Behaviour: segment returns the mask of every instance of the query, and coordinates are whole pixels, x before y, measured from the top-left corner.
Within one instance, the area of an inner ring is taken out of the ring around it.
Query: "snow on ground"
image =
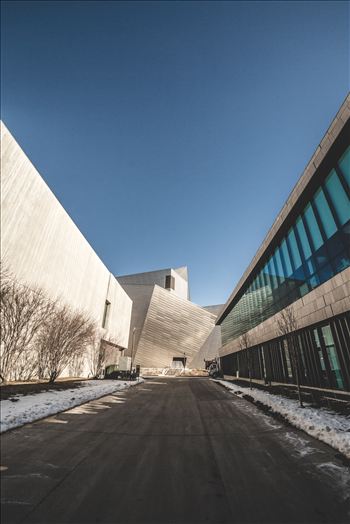
[[[280,414],[291,424],[301,430],[333,447],[342,453],[348,458],[350,458],[350,417],[338,414],[324,408],[300,407],[298,401],[269,393],[255,388],[250,389],[239,387],[238,385],[222,380],[215,380],[233,393],[241,395],[246,394],[250,396],[255,400],[259,401],[270,408],[272,412]]]
[[[97,380],[90,380],[81,382],[81,386],[66,390],[51,390],[26,396],[16,395],[15,397],[16,401],[6,400],[1,400],[0,405],[1,414],[0,421],[0,433],[23,425],[58,413],[84,403],[118,391],[124,390],[139,383],[143,382],[143,378],[137,381]]]

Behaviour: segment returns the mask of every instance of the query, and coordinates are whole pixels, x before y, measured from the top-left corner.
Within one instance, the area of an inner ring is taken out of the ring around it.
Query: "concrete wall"
[[[350,310],[350,269],[349,267],[323,284],[319,286],[300,299],[296,301],[291,305],[295,312],[299,329],[309,326]],[[251,346],[271,340],[279,336],[277,329],[277,319],[280,313],[279,312],[249,331],[248,332]],[[229,342],[220,349],[220,357],[240,350],[239,343],[239,338]]]
[[[154,285],[130,284],[123,284],[124,289],[133,302],[132,314],[131,316],[129,340],[129,347],[125,355],[131,355],[132,346],[133,342],[132,338],[133,334],[133,329],[136,328],[134,336],[134,345],[136,349],[140,337],[142,328],[147,314],[147,312],[154,288]]]
[[[105,266],[76,226],[4,125],[1,123],[1,139],[2,143],[1,160],[1,254],[4,262],[17,279],[31,286],[40,286],[53,298],[59,298],[73,308],[85,311],[101,328],[106,298],[111,302],[108,326],[105,336],[121,346],[127,347],[128,343],[132,301],[115,278]]]
[[[118,281],[124,288],[124,285],[157,285],[160,287],[165,288],[165,280],[167,275],[173,276],[175,280],[175,289],[168,290],[169,293],[175,294],[180,297],[185,299],[189,299],[189,290],[187,276],[187,267],[180,267],[182,268],[174,269],[170,268],[154,271],[130,275],[117,276]]]

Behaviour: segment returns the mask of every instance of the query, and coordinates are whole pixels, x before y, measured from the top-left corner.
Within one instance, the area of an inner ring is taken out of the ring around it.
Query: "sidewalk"
[[[259,402],[268,411],[281,416],[292,425],[329,445],[350,459],[350,416],[346,416],[342,415],[323,407],[319,408],[312,407],[306,403],[304,408],[301,408],[298,401],[269,393],[255,388],[243,387],[224,380],[214,380],[218,383],[228,389],[232,393],[247,399],[259,405]]]

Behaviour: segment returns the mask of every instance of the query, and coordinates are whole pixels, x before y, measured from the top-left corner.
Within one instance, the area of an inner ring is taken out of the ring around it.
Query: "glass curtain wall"
[[[350,312],[326,322],[300,330],[296,333],[299,376],[301,385],[325,389],[350,391]],[[221,363],[225,374],[248,379],[249,375],[248,356],[249,351],[253,379],[257,379],[265,382],[296,383],[296,369],[289,353],[285,338],[278,338],[258,345],[251,348],[227,355],[221,358]]]
[[[255,272],[255,277],[247,286],[243,295],[237,302],[221,324],[223,344],[240,336],[329,279],[350,265],[350,148],[349,146],[336,165],[327,176],[324,182],[316,191],[278,246],[270,255],[266,263]]]

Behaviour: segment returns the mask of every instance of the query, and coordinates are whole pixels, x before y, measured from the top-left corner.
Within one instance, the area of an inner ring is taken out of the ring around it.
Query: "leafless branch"
[[[299,401],[302,408],[303,406],[300,385],[300,373],[299,350],[296,332],[298,328],[298,323],[293,306],[289,306],[280,312],[277,318],[277,334],[283,337],[286,342],[292,365],[296,378]]]
[[[48,378],[50,382],[54,382],[68,365],[69,366],[74,360],[83,355],[85,351],[92,343],[96,335],[95,324],[84,313],[75,312],[67,306],[57,306],[53,316],[44,326],[38,337],[38,343],[40,358],[40,367],[44,376]]]
[[[1,346],[0,377],[2,381],[13,380],[24,380],[33,377],[36,371],[36,360],[33,356],[34,348],[34,342],[44,323],[49,318],[53,310],[53,304],[47,298],[43,291],[39,289],[31,289],[17,282],[9,273],[1,273],[0,295],[1,335]]]

